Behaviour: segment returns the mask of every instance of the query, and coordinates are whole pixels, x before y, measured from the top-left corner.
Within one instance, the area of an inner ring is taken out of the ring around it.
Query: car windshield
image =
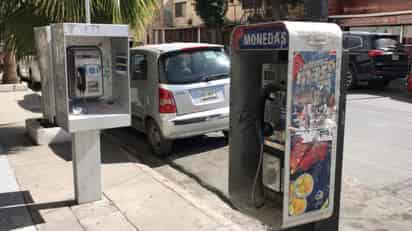
[[[374,40],[374,44],[375,48],[397,48],[401,46],[399,42],[396,38],[390,37],[379,37],[381,38],[377,38]]]
[[[228,57],[223,50],[224,49],[207,49],[188,51],[180,51],[166,54],[161,57],[160,62],[160,69],[164,78],[161,78],[161,82],[171,84],[182,84],[203,82],[220,79],[229,78],[230,62]]]

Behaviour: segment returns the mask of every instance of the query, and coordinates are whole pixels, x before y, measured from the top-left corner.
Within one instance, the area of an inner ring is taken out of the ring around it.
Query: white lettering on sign
[[[283,47],[287,46],[288,41],[287,40],[287,32],[263,32],[259,33],[253,33],[245,34],[243,37],[243,45],[248,46],[271,46],[275,45],[276,46]]]

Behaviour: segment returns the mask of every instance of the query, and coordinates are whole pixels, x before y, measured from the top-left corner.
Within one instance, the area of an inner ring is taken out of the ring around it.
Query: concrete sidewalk
[[[1,184],[0,189],[0,230],[10,230],[19,227],[21,228],[18,230],[24,230],[29,231],[36,230],[28,210],[25,206],[20,206],[25,204],[23,193],[19,189],[19,187],[14,175],[13,171],[10,166],[8,160],[5,156],[2,156],[3,150],[2,146],[0,146],[0,180]]]
[[[143,231],[176,230],[188,231],[197,230],[244,230],[239,226],[228,219],[221,213],[211,208],[205,200],[195,197],[188,191],[142,164],[117,145],[113,145],[108,138],[102,135],[102,177],[103,199],[97,202],[83,205],[76,205],[74,201],[74,190],[70,143],[57,144],[53,145],[34,146],[25,134],[24,119],[39,116],[39,109],[30,101],[39,99],[36,93],[22,93],[0,93],[7,110],[0,113],[0,170],[0,230],[106,230],[139,230]]]
[[[36,230],[35,226],[27,207],[25,206],[26,202],[24,196],[27,192],[21,190],[6,154],[16,152],[18,147],[23,147],[29,145],[29,141],[25,139],[19,140],[18,135],[24,133],[24,127],[16,126],[16,123],[23,122],[27,118],[39,116],[40,108],[40,96],[33,92],[29,91],[11,92],[0,92],[1,103],[0,118],[0,191],[0,231],[7,230]],[[12,135],[17,139],[10,139]]]
[[[102,168],[103,200],[98,202],[84,205],[74,205],[74,201],[71,157],[69,144],[49,146],[28,147],[7,155],[20,185],[20,190],[27,192],[25,199],[32,202],[27,205],[34,222],[39,230],[55,230],[60,227],[71,227],[67,230],[169,230],[241,230],[238,226],[232,223],[223,216],[208,208],[207,204],[193,197],[177,185],[143,165],[133,160],[128,159],[124,151],[113,146],[108,140],[103,137],[102,144]]]

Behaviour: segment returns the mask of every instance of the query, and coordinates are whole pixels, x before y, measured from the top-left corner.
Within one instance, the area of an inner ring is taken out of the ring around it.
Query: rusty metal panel
[[[397,25],[408,24],[412,24],[412,14],[407,14],[403,15],[384,16],[378,17],[368,17],[354,18],[350,18],[336,19],[336,21],[339,25],[344,26],[370,26],[375,25],[373,26],[380,25]]]
[[[339,14],[360,14],[373,13],[386,12],[397,11],[412,10],[412,1],[396,0],[389,1],[385,0],[365,0],[361,1],[355,0],[348,0],[344,1],[338,0],[329,0],[329,10],[330,14],[334,15]]]

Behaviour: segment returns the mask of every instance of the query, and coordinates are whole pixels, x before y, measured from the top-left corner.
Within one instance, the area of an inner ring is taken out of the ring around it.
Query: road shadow
[[[175,140],[174,143],[172,152],[169,157],[162,158],[154,155],[146,139],[146,135],[133,129],[129,127],[130,128],[124,128],[110,129],[103,132],[103,137],[108,135],[108,139],[113,141],[138,159],[143,163],[153,168],[162,166],[169,163],[173,160],[192,155],[203,154],[208,152],[229,145],[223,135],[209,136],[206,135],[183,139]]]
[[[45,203],[35,203],[29,191],[17,191],[11,192],[0,193],[0,230],[13,230],[26,227],[46,223],[40,212],[42,210],[58,208],[75,205],[75,201],[73,200],[62,201]]]
[[[157,157],[153,154],[151,149],[146,140],[146,136],[142,133],[141,133],[130,127],[125,128],[121,128],[109,129],[102,132],[102,138],[108,140],[114,144],[118,146],[134,157],[140,162],[152,168],[160,167],[166,164],[164,160]]]
[[[113,147],[113,143],[109,140],[108,141],[107,137],[102,136],[101,139],[101,163],[104,164],[108,164],[125,163],[132,162],[124,155],[122,155],[115,149],[119,147]],[[49,144],[49,146],[56,155],[63,160],[68,161],[72,161],[72,146],[71,142],[63,142],[65,143],[61,143]]]
[[[176,159],[192,155],[200,154],[208,152],[214,150],[222,148],[228,145],[228,141],[223,134],[215,133],[209,135],[204,135],[183,139],[176,140],[174,143],[173,154],[168,158],[173,160]]]
[[[31,94],[24,95],[24,96],[23,100],[19,100],[18,103],[19,106],[28,111],[30,111],[36,113],[41,113],[42,111],[41,101],[41,97],[39,94],[33,93]]]
[[[364,99],[370,99],[375,97],[378,98],[384,97],[392,99],[397,101],[409,103],[412,103],[412,93],[408,92],[406,88],[405,83],[403,79],[399,79],[401,80],[396,80],[392,81],[388,87],[384,89],[380,90],[371,88],[372,87],[365,86],[361,86],[356,89],[351,90],[346,94],[354,96],[359,95],[359,96],[368,95]],[[363,99],[361,96],[359,99]]]
[[[31,146],[33,146],[33,144],[29,137],[26,135],[26,131],[25,127],[21,125],[5,124],[0,126],[0,155],[3,155],[18,154],[19,151]]]

